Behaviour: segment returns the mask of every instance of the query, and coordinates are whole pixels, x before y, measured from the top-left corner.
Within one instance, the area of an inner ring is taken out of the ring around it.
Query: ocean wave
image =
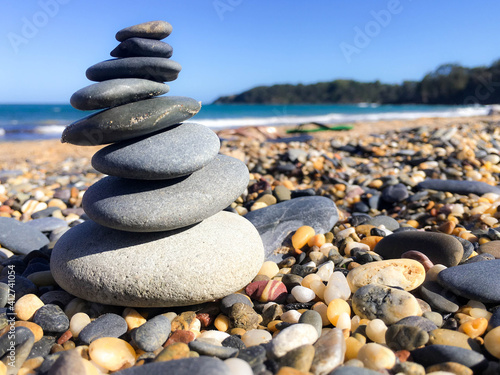
[[[53,124],[51,125],[38,126],[33,129],[34,134],[35,133],[40,134],[61,135],[65,128],[65,126],[61,125],[55,125]]]
[[[324,115],[304,116],[285,116],[263,117],[226,118],[222,119],[196,119],[197,122],[214,129],[234,128],[248,126],[274,126],[293,125],[301,123],[314,122],[327,123],[331,124],[347,122],[372,122],[384,120],[411,120],[421,118],[430,118],[435,117],[439,118],[454,117],[467,117],[488,115],[490,110],[489,106],[483,106],[479,107],[463,107],[439,111],[408,111],[382,112],[363,114],[348,114],[332,113]]]

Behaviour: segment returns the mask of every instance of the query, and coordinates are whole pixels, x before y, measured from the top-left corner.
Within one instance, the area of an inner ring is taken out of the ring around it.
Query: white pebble
[[[70,321],[70,330],[73,336],[73,337],[78,338],[79,334],[91,321],[90,317],[85,313],[81,312],[79,312],[72,316],[71,320]]]
[[[328,281],[327,286],[324,292],[324,299],[327,306],[332,300],[337,299],[342,299],[346,300],[351,296],[351,291],[348,283],[343,273],[339,272],[334,272]]]
[[[338,240],[343,239],[355,233],[355,228],[353,227],[352,227],[339,231],[335,236],[337,241]]]
[[[321,265],[318,269],[318,270],[316,274],[320,277],[322,281],[328,281],[332,274],[333,274],[334,268],[334,264],[332,261],[328,261]]]
[[[241,359],[237,358],[229,358],[224,361],[224,362],[229,369],[230,374],[233,375],[253,375],[253,373],[252,369],[249,364],[245,361]]]
[[[283,322],[292,323],[298,323],[299,319],[300,319],[301,313],[296,310],[290,310],[288,311],[287,311],[281,315],[281,319]]]
[[[326,243],[322,245],[319,250],[321,252],[326,256],[328,256],[330,251],[335,248],[335,249],[339,250],[331,243]]]
[[[315,263],[311,261],[309,262],[308,262],[302,265],[305,267],[311,267],[315,268],[316,267],[316,263]]]
[[[247,332],[241,337],[241,339],[247,347],[259,345],[265,343],[266,343],[272,340],[272,335],[266,330],[259,329],[255,329]]]
[[[291,291],[291,293],[297,301],[301,303],[305,303],[309,302],[314,299],[316,295],[314,291],[308,288],[301,286],[295,286]]]
[[[336,328],[342,330],[346,329],[350,331],[351,329],[351,319],[348,313],[344,312],[340,314],[338,319],[337,321]]]
[[[280,358],[290,351],[301,346],[314,344],[318,338],[318,333],[315,327],[309,324],[303,323],[297,323],[299,324],[294,324],[282,330],[271,342],[271,350],[275,357]]]
[[[230,336],[228,333],[220,331],[214,330],[207,330],[209,331],[205,331],[196,339],[202,341],[205,339],[215,340],[217,342],[221,345],[222,341],[226,339],[226,338]]]
[[[372,319],[374,320],[370,321],[366,327],[366,333],[369,339],[379,344],[385,344],[386,342],[385,338],[385,334],[388,328],[384,322],[380,319]]]
[[[472,308],[477,308],[481,309],[486,310],[486,307],[482,302],[473,300],[469,300],[467,303],[467,306],[470,306]]]
[[[379,344],[375,343],[368,343],[361,347],[358,353],[357,358],[362,361],[366,368],[374,370],[389,369],[393,368],[396,362],[396,357],[393,351]]]
[[[428,270],[426,274],[425,281],[437,281],[437,275],[443,270],[447,268],[447,267],[441,264],[436,264]]]

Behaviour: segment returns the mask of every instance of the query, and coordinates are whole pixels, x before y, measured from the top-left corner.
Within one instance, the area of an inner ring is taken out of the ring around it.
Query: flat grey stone
[[[159,82],[172,81],[176,80],[181,69],[181,65],[173,60],[156,57],[130,57],[128,58],[112,59],[100,62],[88,68],[86,72],[86,76],[89,80],[98,82],[120,78],[140,78]]]
[[[387,230],[393,231],[399,228],[400,228],[400,224],[393,218],[388,216],[383,215],[379,215],[372,218],[365,223],[377,227],[381,225],[384,225]]]
[[[71,229],[56,243],[51,256],[51,268],[54,278],[60,286],[73,295],[87,300],[107,304],[134,307],[161,307],[190,305],[215,300],[235,292],[246,286],[258,272],[264,259],[264,250],[258,233],[251,223],[239,216],[228,212],[220,212],[197,225],[169,232],[149,233],[135,233],[119,231],[103,227],[89,220]]]
[[[18,254],[27,254],[32,251],[40,249],[49,243],[49,239],[41,232],[37,229],[11,218],[0,217],[0,245]]]
[[[266,260],[281,261],[287,254],[274,254],[281,247],[284,241],[289,235],[300,227],[306,225],[313,227],[317,233],[325,233],[331,230],[339,218],[337,209],[335,204],[332,200],[325,197],[317,196],[311,197],[302,197],[296,198],[250,212],[244,216],[256,227],[260,234],[266,251]]]
[[[168,44],[164,42],[156,40],[143,38],[132,37],[121,42],[110,54],[113,57],[121,58],[132,57],[153,57],[170,58],[173,53],[173,48]]]
[[[111,313],[107,313],[92,321],[86,326],[82,329],[79,335],[79,340],[88,345],[93,341],[100,338],[105,337],[119,337],[126,333],[128,328],[127,323],[124,318],[119,315]]]
[[[238,353],[238,349],[229,347],[220,346],[201,341],[192,341],[188,343],[190,350],[194,351],[201,355],[212,356],[217,357],[221,359],[225,359],[233,357]]]
[[[415,250],[424,254],[435,264],[442,264],[448,267],[455,266],[462,260],[463,254],[463,246],[458,240],[449,235],[435,232],[409,231],[405,231],[392,234],[383,238],[375,247],[374,251],[379,254],[385,259],[399,259],[404,252],[411,250]]]
[[[73,107],[80,110],[94,110],[117,106],[149,98],[167,93],[169,90],[169,86],[165,84],[145,79],[131,78],[125,78],[123,79],[114,79],[89,85],[75,92],[70,98],[70,102]]]
[[[488,184],[484,182],[478,181],[449,180],[431,179],[426,179],[418,184],[417,187],[419,189],[428,189],[440,191],[444,191],[459,194],[475,194],[480,196],[490,192],[500,194],[500,188]]]
[[[222,360],[215,358],[203,356],[196,358],[188,358],[176,360],[161,362],[147,363],[141,366],[137,366],[124,370],[115,373],[115,375],[162,375],[166,374],[185,375],[231,375],[229,368]]]
[[[488,303],[500,303],[500,274],[498,271],[500,268],[500,258],[494,260],[484,261],[460,265],[442,270],[438,275],[438,282],[444,287],[450,289],[453,293],[466,298]]]
[[[427,367],[437,364],[447,362],[456,362],[471,368],[474,372],[481,373],[488,365],[488,361],[483,355],[472,350],[461,348],[462,347],[443,345],[430,345],[428,346],[411,351],[413,361]]]
[[[78,145],[101,145],[130,139],[155,132],[172,126],[193,117],[202,108],[198,102],[192,98],[169,96],[138,101],[98,112],[83,118],[69,125],[63,132],[61,141]]]
[[[68,226],[68,223],[64,220],[59,218],[53,217],[46,217],[43,218],[32,220],[25,223],[25,225],[35,229],[41,232],[51,232],[56,229],[60,228],[64,228]]]
[[[211,130],[205,126],[194,123],[184,123],[177,126],[149,135],[113,144],[98,151],[92,158],[92,166],[97,170],[105,174],[119,177],[146,180],[158,180],[175,178],[189,174],[200,169],[216,157],[220,147],[219,137]]]
[[[165,315],[159,315],[151,319],[150,319],[139,327],[131,332],[131,339],[138,348],[147,352],[152,352],[161,347],[167,340],[171,331],[171,322]]]
[[[115,36],[117,41],[123,41],[129,38],[136,37],[155,39],[159,40],[165,38],[171,34],[172,30],[172,25],[165,21],[150,21],[127,27],[118,31]]]
[[[86,192],[82,201],[82,205],[90,218],[100,224],[115,229],[134,232],[153,232],[171,230],[188,226],[197,223],[222,210],[236,200],[245,189],[249,180],[248,171],[246,165],[237,159],[223,155],[218,155],[205,167],[187,176],[166,180],[152,181],[132,180],[115,177],[105,177],[90,187]]]

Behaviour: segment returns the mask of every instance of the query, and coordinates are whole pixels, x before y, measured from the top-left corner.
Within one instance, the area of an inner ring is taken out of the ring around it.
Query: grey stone
[[[82,205],[90,218],[100,224],[115,229],[134,232],[154,232],[171,230],[185,227],[197,223],[222,210],[236,200],[245,189],[249,181],[247,166],[237,159],[223,155],[218,155],[205,167],[187,176],[168,180],[148,181],[123,179],[118,177],[105,177],[90,187],[86,192],[82,201]]]
[[[33,317],[33,322],[37,324],[42,328],[44,332],[49,332],[60,333],[64,332],[69,329],[69,320],[62,309],[58,305],[48,304],[39,308],[35,313]]]
[[[97,170],[105,174],[119,177],[146,180],[158,180],[175,178],[192,173],[200,169],[216,157],[220,147],[219,139],[213,131],[202,125],[194,123],[185,123],[153,134],[113,144],[98,151],[92,158],[92,166]]]
[[[312,310],[308,310],[301,314],[301,315],[298,322],[303,323],[310,324],[315,327],[318,332],[318,337],[322,335],[321,334],[323,326],[321,315],[316,311]]]
[[[407,350],[411,351],[426,344],[429,340],[429,336],[428,332],[418,327],[400,324],[394,324],[389,326],[385,334],[386,342],[388,347],[395,351],[403,350]]]
[[[300,227],[306,225],[313,227],[317,233],[325,233],[331,230],[337,221],[339,217],[336,205],[333,201],[325,197],[317,196],[311,197],[302,197],[279,203],[250,212],[245,216],[258,230],[264,244],[266,255],[266,260],[281,261],[287,254],[274,254],[283,244],[285,239]]]
[[[170,58],[173,53],[172,47],[167,43],[151,39],[132,37],[121,42],[116,48],[111,51],[110,56],[120,58],[133,57],[153,57]]]
[[[12,295],[15,295],[16,300],[27,294],[36,294],[38,290],[38,287],[28,279],[24,277],[19,275],[16,272],[14,281],[11,277],[10,281],[7,276],[2,277],[0,280],[1,283],[9,284],[9,281],[14,283],[11,287],[13,291]]]
[[[240,293],[234,293],[224,297],[221,301],[220,310],[221,308],[222,314],[223,313],[227,315],[231,312],[231,307],[236,303],[243,303],[251,307],[252,309],[254,305],[252,302],[247,296]]]
[[[399,184],[387,186],[382,192],[382,199],[390,203],[397,203],[402,201],[408,198],[409,194],[407,187],[403,184],[401,183],[397,183]]]
[[[79,335],[79,340],[88,345],[93,341],[100,338],[105,337],[119,337],[126,333],[128,328],[125,319],[118,315],[111,313],[102,315],[88,324],[88,325],[83,328]]]
[[[478,251],[479,255],[485,253],[493,255],[496,259],[500,259],[500,240],[495,240],[480,245]]]
[[[48,238],[38,230],[16,220],[11,218],[0,217],[0,244],[1,246],[19,254],[27,254],[33,250],[37,250],[48,244],[49,242]]]
[[[172,25],[165,21],[150,21],[127,27],[118,31],[115,36],[118,41],[123,41],[129,38],[137,37],[153,39],[159,40],[165,38],[171,34],[172,30]]]
[[[320,337],[318,339],[314,344],[315,352],[311,370],[315,374],[326,374],[333,370],[344,362],[344,358],[346,350],[346,344],[342,329],[334,328],[329,331]]]
[[[65,291],[61,290],[57,290],[55,291],[51,291],[47,292],[40,296],[41,301],[45,304],[57,304],[61,306],[66,306],[69,302],[75,298],[75,297]]]
[[[22,365],[28,357],[34,342],[34,336],[28,328],[22,327],[16,327],[14,332],[10,332],[2,335],[0,339],[2,341],[0,344],[3,354],[0,356],[2,361],[7,369],[6,374],[9,375],[13,375],[17,374]],[[3,352],[5,340],[8,340],[7,352]],[[15,346],[15,350],[9,350],[11,346]]]
[[[70,98],[70,102],[73,107],[80,110],[94,110],[117,106],[142,100],[167,93],[170,90],[168,85],[145,79],[128,78],[122,79],[112,79],[87,86],[75,92]]]
[[[196,358],[188,358],[176,360],[161,362],[148,363],[141,366],[137,366],[124,370],[116,372],[115,375],[162,375],[166,374],[185,375],[232,375],[227,365],[220,359],[203,356]]]
[[[467,195],[468,194],[475,194],[480,196],[486,193],[493,192],[491,193],[500,194],[500,188],[488,184],[484,182],[478,181],[450,180],[431,179],[427,179],[424,181],[420,182],[417,186],[418,189],[428,189],[448,192]]]
[[[463,297],[487,303],[500,303],[500,288],[497,287],[500,285],[500,274],[498,270],[500,267],[500,258],[495,260],[485,261],[460,265],[455,267],[451,267],[443,270],[438,274],[438,280],[439,284],[456,294]]]
[[[464,365],[479,373],[488,366],[488,362],[484,356],[472,350],[461,348],[456,346],[440,345],[431,345],[410,351],[414,361],[426,367],[436,364],[447,362],[456,362]]]
[[[156,57],[130,57],[121,59],[112,59],[100,62],[88,68],[86,72],[86,76],[89,80],[99,82],[113,79],[126,78],[137,78],[150,80],[158,82],[172,81],[176,80],[181,69],[181,65],[173,60]]]
[[[380,375],[380,372],[373,370],[368,369],[366,368],[350,366],[339,366],[331,372],[330,373],[329,375]]]
[[[273,191],[273,193],[279,203],[280,202],[287,201],[291,199],[291,192],[289,189],[282,185],[277,185]]]
[[[29,359],[37,357],[45,357],[44,366],[53,345],[56,343],[56,337],[54,336],[44,335],[40,340],[34,343],[28,358]]]
[[[134,343],[138,348],[147,352],[152,352],[161,347],[167,340],[171,331],[171,322],[165,315],[158,315],[131,332],[131,337]]]
[[[60,208],[58,207],[49,207],[45,209],[40,211],[34,212],[32,215],[31,213],[31,217],[33,220],[47,217],[51,217],[54,212],[59,211],[60,211]]]
[[[395,324],[414,327],[427,331],[428,332],[438,328],[432,321],[423,317],[419,316],[411,316],[404,318],[397,322]]]
[[[432,281],[425,281],[420,287],[420,294],[423,300],[424,300],[434,309],[440,311],[449,313],[453,313],[457,311],[461,305],[456,296],[449,290],[444,288],[436,282]]]
[[[212,356],[217,357],[221,359],[225,359],[233,357],[238,353],[238,349],[229,347],[220,346],[201,341],[192,341],[188,344],[191,351],[194,351],[201,355]]]
[[[143,100],[107,109],[83,118],[69,125],[63,132],[61,141],[78,145],[101,145],[130,139],[155,132],[172,126],[188,119],[195,115],[200,110],[201,106],[196,100],[185,97],[167,96]]]
[[[68,225],[66,221],[62,219],[54,217],[46,217],[26,222],[25,225],[26,225],[41,232],[50,232],[56,229],[61,228],[67,227]]]
[[[245,219],[232,213],[220,212],[215,215],[194,226],[173,231],[154,233],[135,233],[119,231],[100,226],[92,221],[88,221],[73,228],[60,239],[53,249],[51,260],[51,267],[54,278],[60,286],[72,294],[81,298],[107,304],[135,307],[159,307],[188,305],[210,301],[224,297],[246,286],[258,272],[263,262],[264,252],[260,238],[254,227]],[[137,260],[132,266],[131,260]]]
[[[383,215],[379,215],[372,218],[365,223],[377,227],[381,225],[384,225],[387,230],[393,231],[399,228],[400,228],[400,224],[393,218],[388,216]]]
[[[461,243],[451,236],[443,233],[415,231],[406,231],[392,234],[383,238],[375,247],[374,251],[379,254],[385,259],[399,259],[404,252],[411,250],[415,250],[424,254],[435,264],[442,264],[448,267],[455,266],[462,260],[463,252],[463,247]]]
[[[68,374],[75,375],[84,375],[88,374],[86,365],[81,355],[75,350],[66,350],[68,351],[63,351],[51,367],[47,375],[64,375]]]
[[[489,321],[489,327],[490,325],[492,329],[497,327],[500,326],[500,308],[497,308],[493,313]]]
[[[0,308],[2,308],[6,306],[8,299],[10,289],[7,284],[1,283],[0,284]]]

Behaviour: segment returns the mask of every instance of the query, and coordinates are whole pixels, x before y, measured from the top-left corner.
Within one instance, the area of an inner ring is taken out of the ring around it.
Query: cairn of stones
[[[239,290],[249,283],[258,272],[264,259],[264,250],[259,234],[253,225],[241,216],[224,210],[245,191],[249,180],[248,170],[242,161],[218,153],[220,145],[218,136],[204,125],[185,122],[200,110],[201,106],[195,99],[176,96],[159,96],[168,93],[169,88],[164,82],[176,80],[182,66],[170,59],[173,47],[161,40],[172,32],[171,24],[163,21],[153,21],[125,28],[115,35],[120,44],[110,53],[115,58],[92,65],[86,72],[87,79],[98,82],[73,93],[71,104],[79,110],[101,110],[71,124],[63,132],[62,141],[77,145],[109,145],[99,150],[92,158],[92,166],[107,176],[88,188],[81,204],[90,219],[68,231],[55,245],[51,258],[51,271],[59,285],[73,295],[93,302],[134,307],[161,307],[189,305],[215,300]]]

